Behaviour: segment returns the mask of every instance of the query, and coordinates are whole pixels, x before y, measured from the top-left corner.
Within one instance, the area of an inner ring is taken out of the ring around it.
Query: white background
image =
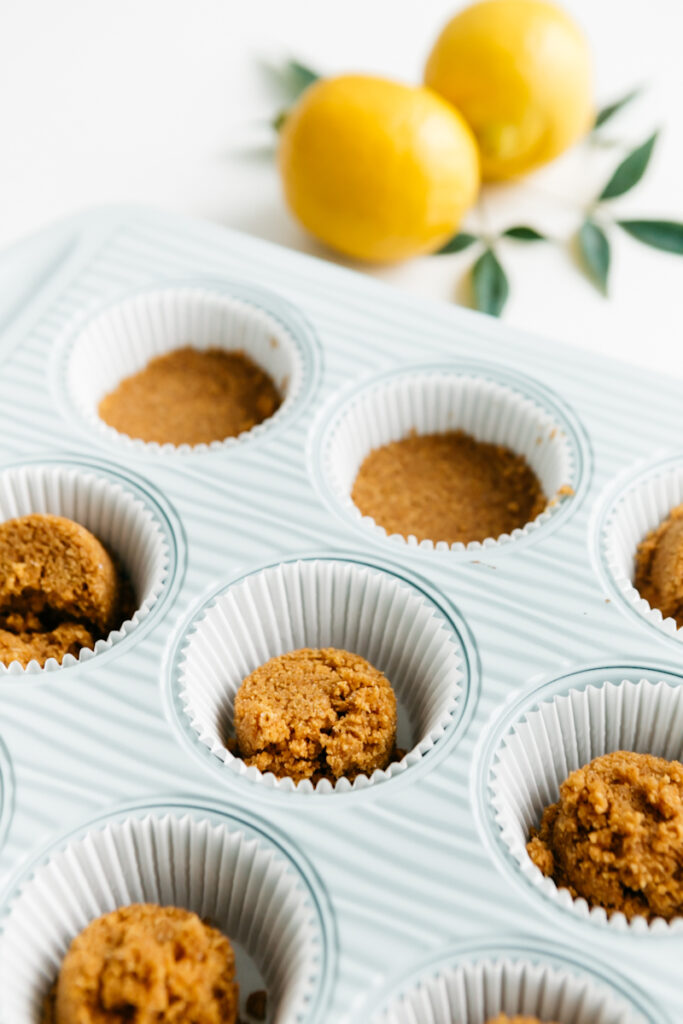
[[[280,197],[268,121],[279,104],[276,89],[261,63],[295,56],[327,73],[361,69],[419,82],[426,54],[443,22],[461,5],[454,0],[135,0],[0,0],[0,247],[48,223],[92,204],[135,200],[202,216],[302,250],[331,258],[290,219]],[[511,280],[512,294],[504,319],[536,332],[682,375],[681,330],[682,257],[659,253],[614,230],[610,298],[605,301],[580,274],[567,246],[502,242],[498,252]],[[564,0],[589,36],[595,57],[597,101],[600,105],[643,83],[648,92],[603,133],[635,146],[659,125],[663,132],[645,179],[633,192],[612,204],[616,214],[683,219],[683,4],[678,0]],[[581,220],[580,205],[598,192],[623,151],[582,146],[522,183],[485,189],[482,206],[464,224],[475,231],[483,222],[491,229],[527,222],[562,239],[571,236]],[[476,254],[469,252],[370,271],[403,288],[451,301],[468,299],[461,280]]]

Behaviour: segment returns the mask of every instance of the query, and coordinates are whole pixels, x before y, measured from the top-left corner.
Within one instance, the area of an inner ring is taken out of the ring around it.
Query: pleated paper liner
[[[634,586],[636,555],[639,544],[668,516],[672,509],[683,503],[683,453],[650,465],[635,477],[624,482],[617,497],[610,503],[605,515],[600,538],[602,559],[613,587],[623,601],[653,627],[668,637],[683,641],[683,628],[679,629],[674,618],[664,618],[660,610],[651,607],[647,600],[641,596]]]
[[[667,1024],[659,1010],[644,1003],[640,993],[610,971],[609,980],[595,969],[594,963],[586,964],[529,947],[501,943],[500,947],[482,948],[439,957],[424,967],[418,976],[398,984],[395,992],[384,997],[380,1006],[368,1017],[370,1024],[484,1024],[503,1012],[509,1016],[526,1015],[557,1024]]]
[[[488,369],[464,369],[446,365],[438,367],[417,367],[374,378],[336,406],[317,440],[317,461],[321,485],[343,516],[363,525],[378,537],[387,537],[386,530],[371,517],[362,515],[351,499],[352,487],[362,462],[373,449],[409,436],[461,430],[480,441],[505,446],[524,458],[535,473],[550,504],[535,520],[497,538],[450,544],[438,537],[419,542],[415,536],[391,535],[396,543],[429,549],[461,551],[508,543],[533,533],[554,516],[561,505],[560,498],[567,488],[576,491],[579,483],[581,457],[579,439],[571,434],[567,419],[548,393],[546,408],[536,396],[539,387],[529,382],[527,393],[524,382]]]
[[[93,649],[82,649],[77,658],[67,653],[60,665],[67,667],[87,660],[106,651],[132,633],[151,613],[172,573],[170,535],[170,527],[150,496],[143,493],[136,483],[97,465],[64,459],[32,462],[0,469],[0,522],[31,514],[51,514],[65,517],[77,522],[93,533],[120,562],[129,577],[135,594],[136,609],[133,615],[105,638],[97,641]],[[24,670],[18,661],[7,667],[0,663],[0,677],[32,674],[59,669],[60,664],[52,657],[42,669],[34,660]]]
[[[241,1006],[250,991],[264,986],[268,992],[269,1024],[307,1024],[316,1020],[327,995],[330,968],[329,923],[316,884],[309,882],[307,862],[296,863],[278,840],[271,839],[253,819],[189,804],[173,803],[114,813],[57,842],[45,855],[30,866],[8,899],[0,926],[0,1018],[4,1024],[41,1024],[43,1001],[56,978],[71,941],[90,921],[121,906],[144,901],[190,909],[222,931],[235,945]]]
[[[435,602],[410,582],[372,565],[350,560],[323,557],[282,563],[255,571],[221,589],[200,608],[179,643],[179,652],[170,682],[179,699],[184,727],[212,752],[216,767],[281,791],[328,793],[363,789],[406,771],[439,741],[453,720],[460,703],[466,676],[461,646],[449,620]],[[332,646],[358,654],[384,673],[394,688],[398,706],[398,746],[408,750],[404,758],[382,770],[333,783],[323,779],[314,787],[308,779],[298,783],[262,772],[230,753],[226,743],[232,727],[235,694],[244,678],[272,657],[298,648]]]
[[[317,355],[308,327],[299,323],[298,315],[282,300],[265,291],[218,283],[204,283],[160,287],[131,295],[91,317],[69,338],[65,355],[65,388],[67,398],[94,436],[136,452],[194,452],[218,451],[258,435],[287,420],[306,392],[313,379]],[[176,446],[132,438],[112,428],[98,416],[99,402],[126,378],[142,370],[154,358],[187,345],[199,349],[217,348],[243,352],[272,377],[283,399],[275,414],[242,434],[206,444]],[[278,314],[269,311],[271,305]]]
[[[488,770],[488,788],[499,841],[510,853],[522,876],[538,891],[580,919],[607,926],[611,931],[638,934],[683,934],[683,918],[674,918],[670,923],[659,917],[649,923],[643,915],[628,920],[621,912],[608,915],[603,908],[590,906],[584,898],[573,899],[568,889],[558,888],[552,878],[545,877],[529,857],[525,847],[532,828],[539,825],[545,807],[558,801],[560,786],[570,773],[603,754],[622,749],[659,756],[671,761],[683,759],[683,686],[660,680],[654,682],[635,674],[618,682],[607,681],[581,686],[579,672],[563,691],[545,694],[543,687],[518,706],[496,745]]]

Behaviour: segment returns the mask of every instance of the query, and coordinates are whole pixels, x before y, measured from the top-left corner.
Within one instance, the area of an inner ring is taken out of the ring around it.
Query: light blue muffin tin
[[[323,948],[314,997],[297,1020],[309,1024],[362,1024],[452,950],[519,950],[594,969],[632,999],[652,1024],[683,1022],[683,935],[682,930],[613,928],[582,917],[526,882],[498,836],[487,789],[494,739],[542,683],[552,696],[579,670],[597,684],[626,679],[683,684],[680,640],[636,615],[605,570],[598,535],[618,477],[659,460],[682,421],[683,384],[523,334],[484,316],[400,293],[359,274],[214,226],[145,210],[114,208],[83,214],[19,245],[0,257],[0,468],[34,463],[79,466],[129,487],[147,503],[167,540],[168,560],[162,588],[147,616],[118,642],[87,660],[42,673],[5,672],[0,681],[0,913],[7,914],[31,871],[66,837],[127,805],[187,803],[260,823],[256,831],[282,839],[317,899]],[[389,777],[345,792],[288,792],[226,769],[189,726],[178,698],[177,662],[188,627],[224,587],[263,567],[316,556],[367,564],[426,594],[440,609],[461,652],[462,676],[457,715],[426,753]],[[569,447],[575,493],[534,528],[505,543],[455,550],[428,550],[386,538],[342,505],[329,478],[324,449],[331,426],[363,390],[404,371],[481,375],[528,396],[556,421]],[[264,309],[290,332],[301,352],[301,390],[286,416],[251,440],[197,454],[126,448],[92,429],[70,402],[63,375],[73,333],[91,316],[137,292],[200,282]]]

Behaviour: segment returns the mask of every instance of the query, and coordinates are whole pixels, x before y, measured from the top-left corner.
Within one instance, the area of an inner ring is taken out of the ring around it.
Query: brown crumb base
[[[371,517],[390,534],[413,535],[420,541],[427,539],[449,543],[479,541],[509,533],[536,518],[548,505],[537,477],[523,457],[502,446],[479,442],[461,430],[429,435],[413,435],[375,449],[362,462],[350,496],[363,515]]]
[[[242,352],[211,348],[206,350],[184,347],[152,359],[143,370],[125,379],[100,402],[98,414],[108,425],[129,437],[160,444],[187,445],[207,444],[239,435],[272,416],[281,404],[281,397],[271,376]]]
[[[106,636],[134,614],[135,600],[129,580],[118,564],[97,538],[81,525],[63,517],[34,514],[0,523],[0,663],[8,666],[17,660],[25,669],[33,659],[42,666],[51,657],[61,662],[66,654],[78,655],[81,649],[94,647],[97,640]]]
[[[203,923],[196,914],[176,907],[162,907],[151,904],[132,904],[95,919],[72,943],[62,963],[53,1000],[48,997],[45,1020],[51,1024],[131,1024],[151,1021],[174,1022],[191,1021],[195,1024],[236,1024],[239,992],[235,977],[234,954],[229,940],[217,930]]]
[[[0,628],[0,663],[8,666],[17,660],[25,669],[33,659],[42,667],[50,657],[60,662],[69,653],[77,658],[83,648],[94,648],[96,640],[92,632],[86,627],[76,623],[65,623],[48,632],[25,632],[15,633]]]
[[[488,1019],[487,1024],[544,1024],[539,1018],[535,1017],[520,1015],[516,1015],[511,1017],[505,1014],[499,1014],[498,1016]],[[544,1022],[547,1024],[556,1024],[556,1022]]]
[[[641,597],[645,598],[652,608],[659,609],[664,617],[675,619],[678,627],[683,627],[683,505],[679,505],[671,511],[668,517],[639,544],[637,551],[634,585]]]
[[[592,906],[603,907],[609,915],[619,911],[629,919],[641,914],[650,920],[658,916],[668,920],[683,914],[683,765],[679,762],[627,751],[618,751],[597,758],[572,774],[561,784],[559,801],[545,809],[539,830],[533,830],[526,848],[532,860],[546,876],[552,877],[559,887],[568,889],[574,897],[582,897]]]
[[[244,679],[236,696],[234,720],[238,749],[245,762],[280,778],[289,777],[296,781],[348,778],[386,768],[394,751],[396,732],[396,699],[390,684],[383,674],[358,655],[332,648],[297,650],[272,659]]]

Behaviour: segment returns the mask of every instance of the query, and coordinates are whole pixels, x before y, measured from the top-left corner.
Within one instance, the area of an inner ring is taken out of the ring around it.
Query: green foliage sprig
[[[280,131],[287,117],[289,108],[298,98],[306,88],[321,77],[318,72],[295,60],[289,60],[284,65],[273,70],[281,89],[288,99],[288,106],[280,110],[272,120],[272,126],[276,131]]]
[[[656,131],[647,140],[627,154],[620,162],[599,194],[584,210],[584,219],[573,237],[561,240],[552,239],[532,226],[520,225],[507,228],[494,238],[465,232],[458,232],[437,252],[437,256],[455,254],[475,245],[482,250],[468,271],[475,308],[495,316],[501,316],[510,292],[509,281],[495,248],[500,239],[507,238],[526,243],[555,241],[575,248],[581,269],[598,290],[606,297],[611,259],[611,244],[606,230],[616,226],[641,243],[666,252],[683,255],[683,223],[667,220],[634,219],[616,220],[609,215],[609,203],[632,189],[644,176],[658,138]],[[318,72],[292,59],[276,72],[290,106],[306,88],[320,77]],[[599,131],[643,92],[639,86],[619,99],[605,106],[597,113],[588,141],[600,145],[617,145],[616,140],[606,140]],[[287,116],[287,107],[273,119],[273,127],[279,131]]]
[[[667,220],[613,220],[605,204],[631,190],[645,174],[658,137],[656,131],[647,140],[627,154],[620,162],[599,194],[586,208],[583,221],[575,235],[561,243],[575,246],[580,266],[587,277],[603,295],[607,295],[608,281],[611,258],[611,245],[606,229],[615,225],[640,242],[663,251],[683,255],[683,223]],[[484,251],[469,270],[474,305],[477,309],[498,316],[502,313],[509,290],[506,274],[494,250],[495,241],[506,237],[524,241],[551,241],[533,227],[521,226],[508,228],[495,239],[463,233],[456,234],[436,255],[444,255],[460,251],[478,242],[484,245]],[[642,90],[638,88],[600,110],[596,116],[590,140],[595,141],[595,133],[640,94]]]

